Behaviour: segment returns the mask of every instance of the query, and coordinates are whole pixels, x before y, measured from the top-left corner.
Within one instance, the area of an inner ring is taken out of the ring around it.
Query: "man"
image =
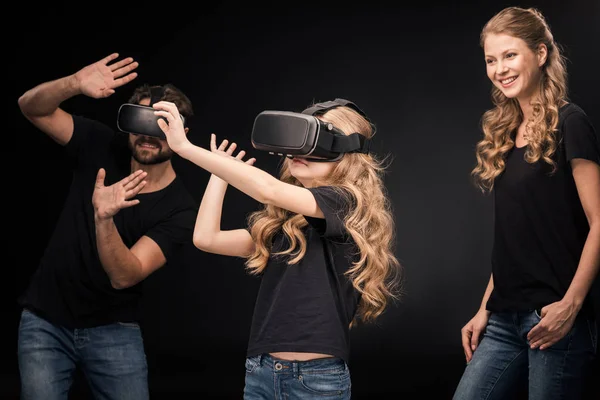
[[[19,300],[23,308],[19,329],[18,354],[23,399],[66,399],[73,380],[75,368],[80,366],[95,397],[111,399],[148,399],[147,367],[142,336],[138,322],[137,305],[141,290],[139,283],[159,268],[184,244],[191,241],[196,213],[195,203],[172,167],[171,160],[173,153],[165,140],[156,137],[118,132],[97,121],[68,113],[58,106],[67,99],[81,94],[98,99],[112,95],[116,88],[134,80],[138,63],[129,58],[112,63],[119,55],[115,53],[68,76],[40,84],[19,97],[19,106],[25,117],[65,149],[73,167],[73,178],[64,207],[44,254],[28,288]],[[192,102],[180,91],[171,85],[150,87],[145,85],[136,89],[128,102],[145,106],[160,100],[174,103],[186,120],[193,115]]]

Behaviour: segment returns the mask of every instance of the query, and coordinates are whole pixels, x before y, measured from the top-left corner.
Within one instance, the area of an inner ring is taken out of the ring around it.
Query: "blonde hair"
[[[559,109],[561,104],[567,100],[567,76],[565,60],[542,14],[534,8],[508,7],[498,13],[486,23],[480,35],[480,46],[484,46],[487,34],[505,34],[523,40],[531,51],[537,52],[540,45],[545,45],[548,52],[546,61],[541,68],[541,76],[539,90],[531,102],[533,113],[526,127],[529,144],[524,157],[530,163],[534,163],[541,159],[552,166],[553,172],[557,167],[552,157],[556,150],[557,144],[556,132],[559,119]],[[491,191],[494,185],[494,181],[505,169],[505,156],[515,145],[513,134],[523,122],[523,114],[517,100],[513,98],[507,98],[497,87],[492,86],[491,98],[495,107],[485,112],[482,118],[483,139],[476,146],[477,164],[472,173],[482,191]]]
[[[394,221],[389,200],[386,194],[381,175],[385,169],[381,161],[377,160],[374,156],[360,153],[346,153],[336,165],[331,174],[317,183],[320,186],[331,186],[349,199],[350,208],[344,216],[344,225],[359,249],[358,257],[346,273],[356,290],[362,294],[356,315],[364,321],[373,321],[385,310],[389,299],[398,299],[400,264],[392,250],[395,237]],[[263,209],[252,213],[249,218],[250,231],[256,245],[254,253],[246,260],[246,265],[251,274],[260,274],[264,269],[271,255],[288,255],[288,264],[296,264],[304,257],[306,250],[306,240],[301,230],[308,224],[303,216],[271,205],[266,205]],[[357,132],[369,138],[374,134],[370,123],[353,109],[346,107],[336,107],[318,117],[324,121],[331,123],[346,134]],[[271,254],[273,236],[280,228],[291,243],[289,248],[278,253]],[[290,161],[286,159],[281,167],[280,180],[301,187],[300,182],[291,175],[288,165]]]

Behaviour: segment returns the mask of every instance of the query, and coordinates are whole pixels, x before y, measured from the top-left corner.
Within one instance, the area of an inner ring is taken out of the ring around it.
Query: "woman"
[[[455,394],[454,399],[508,399],[520,380],[528,381],[529,399],[581,399],[584,380],[596,351],[597,329],[588,292],[597,274],[600,262],[600,152],[595,130],[583,110],[567,99],[567,74],[564,60],[544,18],[538,10],[508,7],[490,19],[481,32],[481,44],[484,50],[487,74],[492,83],[492,99],[495,107],[484,114],[482,122],[484,136],[477,146],[477,163],[473,174],[482,190],[495,193],[495,233],[492,260],[492,274],[479,311],[462,329],[462,340],[467,366]]]

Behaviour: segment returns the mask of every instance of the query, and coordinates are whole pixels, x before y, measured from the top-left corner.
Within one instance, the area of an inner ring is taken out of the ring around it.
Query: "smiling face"
[[[167,141],[156,137],[141,135],[129,134],[128,144],[134,159],[139,163],[143,165],[150,165],[162,163],[171,159],[174,153],[168,145]],[[150,98],[145,98],[139,101],[140,105],[148,106],[150,103]]]
[[[546,59],[547,51],[545,45],[540,45],[536,52],[532,51],[522,39],[504,34],[495,34],[491,33],[486,36],[484,44],[485,59],[488,77],[497,88],[508,98],[515,98],[521,102],[528,102],[536,93],[540,83],[541,69]]]

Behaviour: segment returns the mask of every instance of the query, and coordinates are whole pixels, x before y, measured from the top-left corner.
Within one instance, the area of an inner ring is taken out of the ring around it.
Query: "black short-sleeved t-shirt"
[[[131,153],[127,145],[127,135],[116,132],[101,123],[79,116],[73,116],[74,130],[72,138],[64,149],[73,165],[73,176],[69,192],[53,233],[28,288],[19,299],[20,304],[38,313],[53,322],[72,328],[86,328],[115,322],[137,321],[137,307],[142,283],[125,289],[114,289],[100,262],[97,250],[92,196],[98,170],[103,167],[106,172],[105,185],[110,185],[122,179],[130,174]],[[135,198],[141,200],[139,204],[119,211],[113,219],[117,229],[125,245],[129,248],[143,236],[147,236],[157,243],[168,261],[183,245],[191,242],[196,211],[196,204],[178,177],[165,188],[156,192],[139,194]]]
[[[255,306],[247,352],[248,356],[272,352],[308,352],[330,354],[348,361],[349,355],[349,325],[355,315],[361,294],[355,290],[350,281],[344,274],[357,259],[358,249],[344,227],[343,220],[351,204],[350,195],[333,187],[327,186],[307,189],[312,192],[325,217],[324,219],[305,217],[308,223],[304,231],[307,242],[306,254],[299,264],[287,265],[285,257],[271,257],[261,277],[261,283]],[[290,243],[280,231],[273,239],[273,252],[287,249]]]
[[[570,163],[572,159],[581,158],[600,164],[600,143],[593,126],[583,110],[575,104],[571,103],[560,108],[557,138],[558,146],[554,157],[558,170],[551,175],[552,166],[541,160],[534,164],[527,163],[524,158],[527,146],[512,149],[507,155],[505,172],[496,180],[494,192],[495,228],[492,261],[494,289],[487,303],[487,309],[491,311],[525,311],[538,309],[563,298],[575,274],[589,230],[589,225],[579,198]],[[588,298],[582,310],[589,310],[590,303]]]

